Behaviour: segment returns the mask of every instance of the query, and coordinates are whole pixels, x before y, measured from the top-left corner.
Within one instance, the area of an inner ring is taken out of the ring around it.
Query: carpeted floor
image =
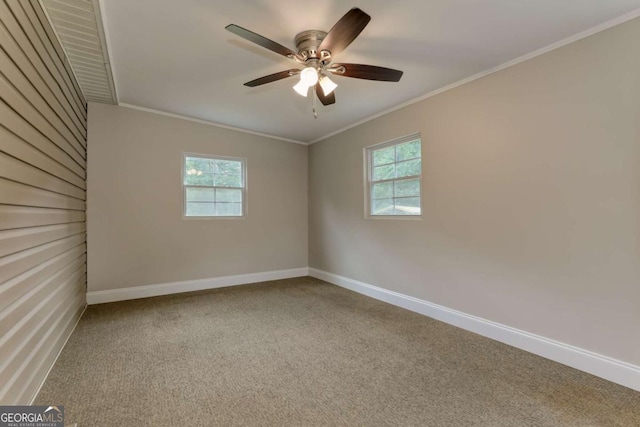
[[[308,277],[178,295],[91,306],[84,315],[37,398],[36,404],[64,404],[67,423],[78,422],[78,427],[127,426],[314,426],[318,425],[371,426],[640,426],[640,393],[460,329]]]

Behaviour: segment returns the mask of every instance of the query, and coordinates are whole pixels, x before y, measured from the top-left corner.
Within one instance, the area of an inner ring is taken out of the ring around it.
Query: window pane
[[[215,216],[215,203],[206,203],[190,202],[186,202],[186,209],[185,216]]]
[[[242,216],[242,203],[216,203],[216,214],[219,216]]]
[[[411,179],[413,180],[395,181],[395,187],[394,196],[399,197],[420,196],[420,179]]]
[[[218,158],[215,162],[215,173],[220,174],[237,175],[241,175],[241,161],[223,160],[219,160]]]
[[[376,200],[371,200],[371,215],[393,215],[394,209],[393,199],[380,199]]]
[[[216,197],[216,202],[242,202],[242,191],[234,189],[215,189]]]
[[[401,162],[396,163],[396,177],[400,178],[403,177],[416,175],[420,175],[421,171],[421,159],[412,160]]]
[[[372,177],[373,181],[376,181],[394,178],[395,170],[395,164],[389,164],[391,165],[379,166],[373,168],[373,175]]]
[[[367,165],[367,171],[370,182],[368,189],[370,215],[392,216],[399,215],[421,215],[420,201],[422,165],[421,160],[421,140],[418,133],[407,138],[398,139],[399,142],[390,142],[386,148],[378,148],[372,147],[368,148]]]
[[[191,156],[184,156],[183,186],[185,184],[184,211],[185,216],[199,217],[242,216],[244,215],[244,161],[240,159]]]
[[[190,171],[188,170],[195,169],[197,173],[198,170],[204,173],[213,173],[213,159],[202,158],[194,157],[186,157],[185,160],[186,164],[185,170]]]
[[[197,173],[189,175],[188,173],[185,173],[185,178],[184,183],[185,185],[206,186],[212,186],[214,182],[214,174],[202,174],[198,175]]]
[[[213,178],[211,174],[213,173],[213,165],[212,161],[213,160],[193,157],[185,157],[184,180],[184,185],[213,185]]]
[[[242,175],[215,175],[214,184],[215,186],[226,187],[242,187]]]
[[[394,146],[383,149],[373,151],[373,165],[375,166],[394,162],[395,156],[395,147]]]
[[[410,159],[417,158],[421,156],[421,141],[419,140],[409,142],[396,146],[396,160],[399,161]]]
[[[375,199],[389,198],[393,197],[393,182],[386,182],[384,183],[372,184],[372,198]]]
[[[184,180],[184,185],[212,185],[213,181],[213,175],[212,177],[213,170],[212,161],[208,159],[195,158],[191,157],[185,157]]]
[[[418,196],[413,198],[401,198],[395,199],[395,215],[420,215],[420,199]]]
[[[215,199],[215,194],[214,189],[206,188],[186,188],[186,198],[187,202],[193,202],[214,201]]]

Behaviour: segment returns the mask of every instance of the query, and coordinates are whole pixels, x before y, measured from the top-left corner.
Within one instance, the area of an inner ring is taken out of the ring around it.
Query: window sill
[[[423,219],[422,215],[365,215],[365,219],[384,220],[421,220]]]

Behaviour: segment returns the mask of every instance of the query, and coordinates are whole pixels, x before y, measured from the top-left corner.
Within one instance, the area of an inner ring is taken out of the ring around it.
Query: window
[[[412,134],[389,142],[366,148],[367,174],[367,215],[373,217],[398,216],[421,216],[421,143],[420,134]]]
[[[184,154],[183,169],[183,182],[184,216],[189,217],[241,217],[245,215],[246,181],[245,159],[206,156],[191,154]]]

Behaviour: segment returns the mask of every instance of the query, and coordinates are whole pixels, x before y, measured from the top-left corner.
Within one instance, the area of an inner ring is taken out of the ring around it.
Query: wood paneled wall
[[[87,105],[63,51],[37,0],[0,0],[0,404],[27,404],[31,402],[86,305],[86,245],[85,218]]]

